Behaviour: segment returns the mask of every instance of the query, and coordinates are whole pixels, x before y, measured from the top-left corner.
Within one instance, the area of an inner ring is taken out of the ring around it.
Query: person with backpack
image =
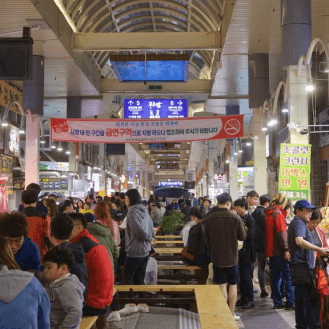
[[[201,268],[205,268],[209,265],[210,261],[210,257],[208,254],[208,250],[206,246],[205,238],[204,233],[204,223],[202,215],[196,207],[192,207],[190,213],[190,218],[196,223],[190,229],[189,231],[187,247],[187,253],[193,256],[193,260],[188,258],[186,261],[189,265],[196,265]]]
[[[271,283],[273,300],[274,304],[274,309],[283,309],[290,310],[293,308],[294,298],[294,288],[291,281],[289,261],[290,261],[286,223],[285,219],[287,214],[284,209],[288,200],[284,194],[280,193],[272,200],[270,205],[265,212],[266,217],[265,222],[265,255],[270,258]],[[283,279],[285,282],[286,302],[283,306],[282,302],[281,283]]]
[[[109,310],[112,302],[113,296],[114,275],[113,274],[112,264],[107,250],[97,239],[88,232],[87,227],[87,221],[84,215],[80,213],[71,213],[70,216],[73,219],[74,225],[71,236],[71,242],[74,244],[81,244],[86,255],[85,259],[88,273],[88,290],[83,311],[83,316],[99,316],[96,325],[97,329],[104,328],[107,323],[107,319],[106,314]]]
[[[86,297],[88,289],[88,273],[86,264],[85,259],[85,252],[80,244],[74,244],[70,242],[70,238],[73,230],[74,224],[72,218],[68,214],[64,213],[59,213],[53,217],[51,221],[50,232],[50,239],[51,243],[55,246],[60,246],[64,248],[68,248],[74,255],[75,261],[71,266],[70,273],[76,275],[80,281],[85,287],[84,293],[84,297]]]

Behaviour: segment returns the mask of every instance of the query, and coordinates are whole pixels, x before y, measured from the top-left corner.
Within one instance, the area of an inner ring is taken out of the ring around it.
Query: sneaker
[[[137,313],[138,312],[137,307],[135,304],[126,304],[124,308],[120,310],[119,311],[120,316],[124,315],[128,315],[133,313]]]
[[[111,313],[107,319],[107,321],[112,322],[117,322],[121,321],[121,317],[119,312],[118,311],[115,311],[111,312]]]
[[[142,313],[149,313],[149,306],[146,304],[138,304],[137,306],[137,310]]]
[[[240,321],[241,320],[240,316],[238,316],[235,312],[234,314],[234,320],[236,321]]]
[[[236,307],[241,307],[245,305],[246,303],[247,305],[247,302],[241,299],[238,299],[236,303]]]
[[[294,306],[292,305],[285,305],[284,309],[288,311],[292,311],[295,310]]]
[[[272,308],[274,309],[282,309],[285,307],[282,305],[277,305]]]
[[[261,292],[260,297],[263,298],[270,296],[269,295],[266,291],[262,291],[264,292]]]
[[[250,309],[255,307],[255,303],[253,302],[249,302],[242,307],[244,309]]]

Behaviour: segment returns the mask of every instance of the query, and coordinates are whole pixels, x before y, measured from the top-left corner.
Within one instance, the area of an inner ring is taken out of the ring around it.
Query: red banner
[[[134,120],[130,119],[109,119],[105,120],[91,119],[71,119],[51,118],[51,139],[55,141],[76,142],[105,143],[138,143],[142,142],[147,143],[182,142],[221,139],[243,137],[243,115],[236,115],[234,116],[208,117],[196,118],[172,119],[138,119]]]

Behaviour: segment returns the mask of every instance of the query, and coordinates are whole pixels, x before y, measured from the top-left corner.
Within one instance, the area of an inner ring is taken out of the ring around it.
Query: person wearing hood
[[[84,297],[86,297],[88,288],[88,273],[86,264],[85,259],[85,252],[80,244],[71,244],[70,239],[74,225],[72,218],[68,214],[64,213],[60,213],[52,218],[51,223],[50,239],[51,243],[55,246],[60,246],[68,249],[74,254],[75,262],[71,266],[70,273],[76,275],[85,288],[84,291]]]
[[[44,273],[45,277],[50,283],[47,290],[51,305],[50,318],[51,329],[67,328],[74,329],[78,329],[81,321],[83,304],[84,300],[83,296],[84,286],[75,275],[70,273],[70,269],[73,263],[75,262],[73,253],[67,248],[61,246],[61,245],[52,248],[44,257]]]
[[[146,208],[143,206],[140,194],[136,189],[129,189],[125,195],[125,202],[128,207],[125,249],[127,254],[122,275],[123,280],[123,284],[130,285],[144,285],[145,274],[150,252],[152,247],[151,243],[153,239],[153,224]],[[123,310],[119,310],[121,315],[126,313],[137,312],[138,309],[143,312],[147,312],[148,308],[147,305],[138,305],[138,307],[127,304]]]
[[[25,214],[17,212],[10,214],[6,213],[2,214],[0,218],[0,236],[4,237],[9,245],[13,253],[15,260],[23,271],[31,270],[40,271],[41,269],[41,260],[40,253],[38,245],[34,243],[31,239],[27,237],[28,228],[28,224],[27,219]]]
[[[291,281],[289,261],[290,261],[290,256],[288,244],[288,236],[286,226],[286,220],[287,213],[284,209],[288,200],[284,194],[279,193],[272,201],[269,207],[265,211],[266,216],[265,225],[265,251],[266,257],[270,257],[271,284],[274,305],[274,309],[280,309],[284,308],[287,310],[291,310],[294,302],[294,288]],[[283,279],[285,280],[286,304],[282,306],[282,301],[281,284]]]
[[[26,272],[19,270],[19,265],[15,262],[13,254],[11,249],[5,238],[0,237],[0,325],[6,328],[42,329],[50,329],[49,315],[50,309],[50,302],[46,292],[40,283],[32,273]]]
[[[261,290],[260,298],[261,297],[263,298],[268,296],[265,286],[265,267],[266,263],[265,248],[265,221],[266,217],[265,214],[265,210],[269,205],[271,201],[270,196],[268,194],[260,196],[259,201],[260,199],[260,205],[256,207],[256,208],[252,214],[256,222],[255,245],[256,254],[258,265],[258,277]]]

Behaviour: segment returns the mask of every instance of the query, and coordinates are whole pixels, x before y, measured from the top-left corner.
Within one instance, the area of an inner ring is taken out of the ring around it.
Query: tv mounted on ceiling
[[[27,80],[32,79],[32,66],[33,44],[33,39],[29,36],[31,35],[31,31],[29,27],[24,27],[23,32],[23,38],[0,38],[0,80]]]
[[[188,72],[188,66],[189,56],[185,54],[180,54],[178,55],[113,55],[110,57],[110,61],[115,72],[120,82],[187,82]]]

